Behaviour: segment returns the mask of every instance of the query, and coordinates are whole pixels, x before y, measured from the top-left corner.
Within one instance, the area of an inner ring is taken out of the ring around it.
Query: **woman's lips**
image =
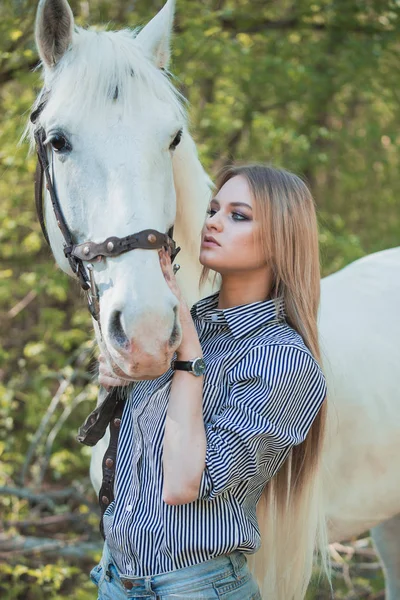
[[[204,247],[217,247],[220,245],[215,242],[206,240],[203,240],[202,245]]]
[[[202,242],[202,246],[209,247],[213,247],[221,245],[216,241],[214,237],[210,235],[204,235],[203,241]]]

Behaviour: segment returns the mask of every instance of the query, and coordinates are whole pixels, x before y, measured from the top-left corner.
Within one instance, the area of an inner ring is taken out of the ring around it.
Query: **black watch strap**
[[[193,362],[192,360],[188,361],[180,361],[174,360],[173,363],[174,369],[190,371],[192,370],[192,366]]]
[[[188,361],[181,361],[177,360],[172,362],[171,366],[173,370],[181,370],[186,371],[196,376],[200,376],[204,374],[206,366],[203,357],[200,356]]]

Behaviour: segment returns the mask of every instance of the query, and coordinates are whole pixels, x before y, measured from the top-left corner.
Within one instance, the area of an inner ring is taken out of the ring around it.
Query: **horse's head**
[[[40,0],[36,24],[36,40],[44,70],[44,86],[35,106],[45,105],[31,131],[43,128],[52,180],[67,224],[75,243],[90,241],[99,243],[111,236],[123,237],[150,228],[166,233],[175,222],[176,200],[173,173],[173,156],[178,161],[185,136],[185,116],[179,96],[164,73],[169,61],[169,42],[173,18],[173,0],[169,0],[151,22],[138,33],[129,31],[114,32],[85,30],[76,27],[67,0]],[[159,376],[166,370],[181,337],[177,299],[171,292],[161,272],[157,250],[136,249],[118,256],[93,262],[94,277],[99,294],[101,334],[95,322],[95,327],[101,350],[122,373],[134,379]],[[57,225],[48,192],[44,201],[44,215],[51,247],[58,264],[66,273],[73,274],[63,251],[63,238]]]

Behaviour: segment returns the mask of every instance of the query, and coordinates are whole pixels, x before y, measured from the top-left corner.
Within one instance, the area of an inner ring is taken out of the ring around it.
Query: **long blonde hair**
[[[321,459],[327,408],[326,400],[318,413],[304,441],[292,449],[286,461],[279,471],[266,485],[257,507],[257,515],[261,536],[261,547],[254,555],[248,555],[248,564],[260,587],[262,596],[266,600],[303,600],[312,574],[314,556],[319,551],[325,572],[329,575],[327,552],[328,547],[325,515],[323,511],[321,476]],[[262,165],[226,166],[217,177],[216,187],[218,191],[232,177],[241,176],[246,179],[253,198],[256,218],[261,221],[261,249],[273,271],[273,282],[271,297],[284,297],[286,319],[289,325],[299,333],[315,359],[320,362],[320,352],[317,328],[317,315],[320,297],[320,271],[317,220],[313,198],[306,184],[297,176],[284,170]],[[209,269],[203,268],[201,283],[209,277]]]

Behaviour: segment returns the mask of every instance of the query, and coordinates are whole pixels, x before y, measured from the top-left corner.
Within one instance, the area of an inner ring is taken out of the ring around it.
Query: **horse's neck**
[[[200,235],[212,189],[212,182],[204,170],[198,158],[196,147],[189,133],[185,131],[182,141],[175,154],[173,162],[174,178],[177,200],[177,210],[174,237],[182,249],[175,260],[181,265],[181,269],[178,273],[179,284],[189,305],[212,292],[210,284],[205,285],[200,294],[199,287],[199,281],[201,270],[201,266],[199,262]]]

